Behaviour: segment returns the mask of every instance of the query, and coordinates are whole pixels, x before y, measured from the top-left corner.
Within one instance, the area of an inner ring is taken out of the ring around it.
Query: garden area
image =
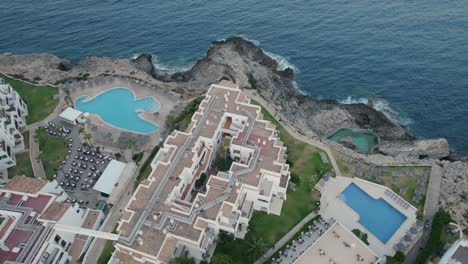
[[[46,177],[49,180],[53,180],[53,175],[56,174],[56,171],[62,163],[63,159],[67,155],[68,151],[67,142],[65,139],[61,138],[52,137],[48,135],[44,127],[39,127],[36,131],[33,139],[39,142],[39,148],[41,152],[38,158],[42,161],[42,162]]]
[[[14,166],[8,169],[8,176],[10,179],[17,175],[22,175],[30,177],[34,177],[34,175],[32,167],[30,158],[29,151],[27,151],[17,154],[16,155],[16,166]]]
[[[40,121],[44,119],[52,113],[60,101],[53,99],[53,95],[58,93],[58,89],[59,88],[47,85],[44,86],[31,84],[23,81],[10,78],[0,74],[0,78],[2,78],[13,87],[27,104],[29,114],[26,118],[27,124],[31,124]]]
[[[221,236],[217,247],[214,256],[220,255],[229,257],[233,263],[251,263],[264,253],[288,232],[306,216],[311,212],[319,209],[317,203],[320,198],[320,193],[314,189],[315,184],[321,177],[326,172],[331,170],[331,165],[322,163],[318,149],[291,136],[272,115],[262,108],[264,119],[272,122],[280,132],[280,137],[287,147],[288,161],[291,167],[292,177],[295,186],[294,189],[288,188],[287,197],[282,208],[281,217],[263,212],[255,212],[249,224],[249,231],[243,240],[239,239],[233,240],[232,236],[225,234]],[[253,101],[254,104],[259,104]]]

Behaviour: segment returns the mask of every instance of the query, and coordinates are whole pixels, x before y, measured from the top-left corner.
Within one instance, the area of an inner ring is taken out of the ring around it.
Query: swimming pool
[[[359,222],[361,224],[384,244],[390,239],[406,219],[406,216],[392,206],[387,202],[381,198],[379,199],[375,199],[370,196],[363,190],[355,184],[353,182],[338,196],[350,207],[360,215]]]
[[[371,153],[373,150],[375,145],[379,144],[379,139],[377,135],[371,132],[363,130],[354,130],[346,128],[343,128],[338,130],[327,138],[329,139],[338,143],[339,143],[343,140],[346,140],[347,138],[351,139],[355,146],[355,149],[362,152]]]
[[[103,120],[113,126],[130,131],[141,133],[150,133],[155,131],[159,128],[154,124],[141,118],[139,115],[143,112],[154,112],[159,109],[160,105],[153,97],[146,97],[135,100],[135,95],[130,89],[121,87],[108,90],[91,99],[87,96],[83,96],[78,98],[75,103],[77,109],[81,111],[99,115]]]

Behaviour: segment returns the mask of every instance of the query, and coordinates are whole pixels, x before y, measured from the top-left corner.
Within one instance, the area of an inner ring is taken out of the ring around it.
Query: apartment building
[[[50,182],[46,180],[22,176],[16,176],[0,189],[0,264],[7,263],[53,263],[57,264],[70,263],[76,263],[81,255],[85,253],[93,238],[80,236],[74,233],[56,229],[57,225],[80,228],[97,229],[103,222],[103,213],[99,211],[79,208],[77,204],[72,204],[65,202],[69,197],[55,181]]]
[[[264,211],[270,214],[280,215],[286,195],[290,174],[289,166],[286,162],[286,148],[280,140],[274,125],[262,118],[261,108],[250,103],[250,99],[232,82],[223,81],[218,84],[211,85],[186,131],[175,131],[169,135],[152,162],[152,174],[140,184],[124,210],[118,226],[120,237],[115,246],[116,249],[110,263],[169,263],[179,256],[191,257],[199,261],[210,259],[215,248],[218,235],[221,231],[229,232],[239,239],[244,238],[249,229],[249,223],[254,211]],[[232,158],[233,162],[228,171],[217,171],[213,164],[219,156]],[[209,176],[205,185],[199,188],[196,183],[205,174]]]
[[[20,150],[24,149],[24,140],[22,134],[20,133],[20,129],[26,126],[26,117],[28,114],[27,106],[25,102],[13,88],[2,79],[0,77],[0,171],[5,178],[7,173],[3,173],[5,170],[16,165],[15,153]]]

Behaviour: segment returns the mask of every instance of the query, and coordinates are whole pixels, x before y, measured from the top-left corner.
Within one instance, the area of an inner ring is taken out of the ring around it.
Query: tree
[[[403,252],[399,251],[397,251],[393,257],[391,257],[387,256],[386,258],[387,262],[385,263],[390,264],[400,264],[404,262],[405,258],[405,256]]]
[[[40,136],[40,135],[45,133],[46,130],[45,127],[38,127],[35,132],[35,133],[33,137],[35,142],[39,142]]]
[[[126,148],[131,150],[132,152],[132,156],[133,154],[133,147],[137,142],[134,140],[130,139],[126,141]]]
[[[79,127],[78,131],[80,135],[84,135],[86,131],[85,132],[85,128],[81,126],[82,127]]]
[[[261,257],[266,251],[268,246],[267,245],[263,238],[264,237],[251,237],[249,241],[248,240],[249,250],[248,248],[247,253],[253,262],[254,261],[255,261]]]
[[[175,263],[178,264],[196,264],[196,263],[195,259],[188,257],[178,257],[175,259]]]
[[[232,258],[225,254],[215,254],[211,259],[211,264],[231,264],[235,262],[232,259]]]
[[[85,133],[84,135],[84,139],[91,147],[92,145],[91,141],[92,137],[91,133]]]

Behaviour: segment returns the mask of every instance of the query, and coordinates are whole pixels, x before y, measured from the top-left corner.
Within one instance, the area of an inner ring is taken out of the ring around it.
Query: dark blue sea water
[[[198,0],[185,1],[127,0],[47,0],[39,1],[21,0],[7,1],[0,1],[0,52],[28,53],[35,52],[49,52],[75,61],[93,55],[127,58],[143,52],[155,54],[160,67],[177,68],[188,67],[205,53],[211,41],[234,35],[241,35],[258,42],[264,50],[282,57],[298,70],[296,80],[299,88],[314,97],[338,99],[344,101],[363,100],[370,97],[383,97],[386,101],[378,103],[381,108],[392,108],[396,119],[410,126],[414,134],[421,138],[447,137],[454,150],[468,152],[468,0],[394,0],[390,1],[374,0],[279,0],[275,1],[231,0],[204,1]]]

